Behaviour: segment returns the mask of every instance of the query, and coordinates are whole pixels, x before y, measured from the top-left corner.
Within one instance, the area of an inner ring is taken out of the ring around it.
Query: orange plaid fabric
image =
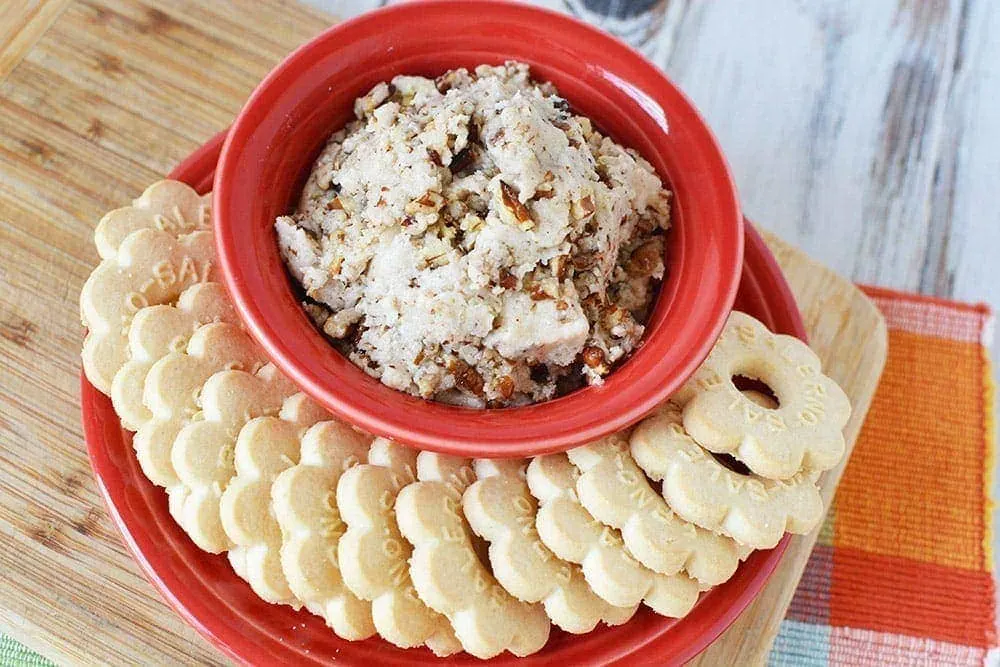
[[[996,432],[992,375],[988,350],[994,319],[986,306],[954,303],[874,288],[865,289],[885,315],[889,330],[889,355],[883,378],[815,550],[772,653],[771,664],[982,665],[996,645],[991,492]]]

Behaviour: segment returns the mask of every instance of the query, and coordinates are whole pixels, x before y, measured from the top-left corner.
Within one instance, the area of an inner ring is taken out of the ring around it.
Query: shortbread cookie
[[[124,427],[135,431],[153,416],[142,401],[145,378],[153,364],[171,351],[184,352],[191,336],[199,327],[212,322],[227,322],[235,324],[239,321],[224,286],[218,283],[198,283],[185,290],[178,299],[176,306],[163,304],[143,308],[136,313],[128,332],[128,360],[114,377],[111,387],[111,399]]]
[[[198,231],[179,238],[158,229],[141,229],[128,236],[121,244],[114,255],[102,261],[83,286],[80,297],[81,316],[84,326],[89,329],[85,339],[82,354],[84,371],[92,385],[103,393],[109,394],[114,376],[126,362],[128,344],[127,335],[133,317],[141,309],[152,305],[174,302],[185,288],[197,283],[216,279],[215,254],[211,232]]]
[[[418,481],[403,488],[396,500],[397,521],[402,534],[414,547],[410,563],[410,576],[420,597],[429,607],[447,616],[463,648],[472,655],[486,659],[508,650],[519,657],[539,651],[548,639],[550,624],[543,607],[518,601],[503,589],[480,559],[473,541],[471,531],[462,513],[461,501],[463,491],[475,479],[469,461],[422,451],[418,459]]]
[[[283,536],[271,510],[271,487],[276,476],[299,461],[301,437],[305,430],[317,422],[330,418],[328,413],[302,393],[296,393],[284,400],[278,417],[269,416],[252,419],[243,426],[235,443],[234,466],[236,474],[225,488],[220,501],[220,516],[224,532],[235,546],[229,552],[230,560],[259,596],[267,602],[288,604],[298,607],[298,602],[289,588],[282,570],[280,555]]]
[[[527,461],[523,459],[495,460],[480,459],[473,462],[477,479],[463,494],[463,510],[473,531],[490,543],[488,552],[493,574],[502,586],[515,597],[526,602],[541,602],[553,623],[564,630],[576,634],[589,632],[602,620],[611,625],[619,625],[630,619],[638,607],[613,607],[590,590],[578,565],[559,559],[542,543],[535,528],[537,505],[524,478]]]
[[[699,588],[696,582],[683,574],[663,575],[646,568],[628,553],[618,531],[599,522],[581,505],[576,493],[576,479],[579,473],[564,453],[535,457],[527,469],[527,480],[530,490],[540,504],[536,520],[536,527],[542,540],[558,557],[581,565],[587,582],[595,593],[612,605],[627,607],[643,602],[660,615],[678,618],[685,616],[698,600]]]
[[[341,519],[336,498],[337,484],[343,472],[366,461],[371,438],[336,420],[329,420],[315,424],[302,436],[299,463],[279,474],[271,488],[273,512],[284,536],[280,554],[282,568],[290,589],[309,611],[323,618],[339,637],[349,640],[362,640],[375,634],[370,603],[355,596],[344,586],[337,560],[338,542],[346,527]]]
[[[95,229],[95,244],[101,259],[113,258],[123,240],[139,229],[159,229],[177,237],[196,231],[210,229],[210,211],[211,193],[201,196],[185,183],[173,180],[163,180],[149,186],[130,206],[111,211],[104,216]]]
[[[153,364],[146,376],[143,392],[144,402],[153,417],[142,425],[133,438],[133,444],[142,470],[153,483],[165,487],[173,487],[179,482],[171,460],[171,452],[175,439],[183,426],[197,416],[200,410],[199,398],[203,385],[215,372],[226,369],[237,369],[254,372],[266,362],[263,352],[239,326],[227,323],[210,323],[199,328],[192,336],[184,352],[171,352]]]
[[[659,494],[655,492],[631,456],[627,438],[620,434],[566,452],[569,459],[582,472],[576,482],[576,491],[581,504],[598,520],[609,526],[619,529],[625,545],[631,555],[652,571],[670,575],[684,570],[704,587],[720,584],[730,578],[739,564],[739,550],[734,540],[699,528],[675,515]]]
[[[734,310],[709,356],[674,399],[683,406],[684,429],[703,447],[716,453],[730,453],[757,475],[774,479],[789,479],[801,470],[824,471],[839,463],[844,451],[843,428],[851,412],[849,401],[838,385],[821,373],[821,361],[806,344],[791,336],[774,334],[753,317]],[[778,406],[772,409],[762,408],[742,394],[732,380],[738,375],[766,383],[777,397]]]
[[[651,479],[662,480],[663,496],[673,511],[683,518],[705,529],[722,533],[751,548],[764,549],[774,547],[786,531],[799,534],[808,533],[822,519],[823,505],[815,483],[818,473],[799,473],[788,480],[774,480],[734,472],[695,442],[683,429],[680,407],[668,401],[657,413],[640,423],[631,436],[630,445],[633,458]]]
[[[238,370],[225,370],[216,373],[206,380],[200,392],[201,411],[198,420],[184,420],[171,447],[171,462],[177,474],[178,483],[168,487],[174,517],[200,548],[211,553],[218,553],[234,547],[223,527],[220,514],[221,496],[237,473],[234,462],[237,437],[244,425],[254,418],[277,415],[286,399],[298,390],[270,363],[254,374]],[[153,392],[157,391],[154,367],[147,382],[147,390],[153,383]]]
[[[426,644],[436,655],[445,656],[460,651],[461,647],[447,618],[429,608],[418,596],[410,578],[409,563],[412,548],[399,532],[394,508],[397,495],[402,488],[415,481],[417,451],[383,438],[376,438],[369,451],[367,463],[345,471],[337,485],[337,503],[342,519],[347,527],[338,544],[338,560],[344,583],[358,597],[372,602],[372,617],[379,635],[396,646],[410,648]]]

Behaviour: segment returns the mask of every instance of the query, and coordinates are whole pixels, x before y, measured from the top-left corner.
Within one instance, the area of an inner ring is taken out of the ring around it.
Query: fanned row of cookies
[[[689,613],[703,591],[728,580],[751,550],[774,547],[785,532],[804,533],[814,529],[824,512],[816,484],[819,474],[837,464],[845,449],[841,431],[851,411],[843,391],[822,374],[818,358],[799,339],[773,334],[754,318],[734,311],[707,361],[672,399],[635,428],[563,453],[530,459],[470,460],[415,450],[359,432],[320,409],[275,368],[242,327],[217,276],[207,200],[176,181],[160,181],[128,207],[107,214],[94,233],[101,261],[81,291],[81,315],[88,332],[83,349],[83,367],[92,385],[110,396],[125,428],[135,431],[134,446],[143,473],[168,493],[170,514],[203,551],[227,554],[235,571],[266,602],[302,607],[323,618],[339,637],[355,641],[376,635],[401,648],[426,646],[440,657],[463,651],[484,659],[507,651],[523,657],[544,647],[552,625],[574,634],[627,622],[641,605],[675,619]],[[758,381],[760,388],[740,386],[742,377]]]

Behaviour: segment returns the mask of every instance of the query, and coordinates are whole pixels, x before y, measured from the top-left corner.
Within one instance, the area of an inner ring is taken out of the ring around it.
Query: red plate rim
[[[229,567],[226,557],[200,553],[173,522],[167,511],[165,493],[143,477],[131,449],[131,435],[121,427],[110,400],[92,386],[81,371],[81,405],[84,434],[93,471],[112,520],[140,569],[173,609],[213,645],[233,660],[246,664],[300,663],[305,664],[370,664],[373,659],[385,665],[425,662],[482,664],[464,654],[447,659],[435,659],[426,649],[399,650],[376,638],[360,642],[341,641],[312,614],[261,602]],[[659,664],[683,664],[702,651],[735,621],[769,579],[791,540],[787,534],[774,549],[752,553],[729,581],[705,593],[690,614],[680,621],[658,617],[646,610],[620,628],[600,628],[589,634],[575,637],[554,629],[549,644],[539,654],[519,659],[505,653],[490,663],[545,664],[634,664],[638,658],[655,656]],[[752,303],[757,315],[774,329],[806,340],[804,325],[790,289],[776,261],[752,225],[747,224],[742,296]],[[211,187],[214,169],[225,135],[222,131],[176,167],[169,177],[187,182],[203,193]],[[624,633],[610,642],[605,637],[601,646],[594,645],[595,637],[613,633]],[[318,646],[312,639],[317,633],[326,633]]]

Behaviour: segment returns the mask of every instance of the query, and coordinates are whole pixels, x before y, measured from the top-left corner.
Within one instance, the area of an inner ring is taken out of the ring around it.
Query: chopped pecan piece
[[[586,219],[592,216],[596,210],[596,206],[591,195],[587,195],[572,204],[572,210],[574,217],[578,220]]]
[[[518,223],[524,224],[532,222],[530,213],[527,208],[518,198],[518,196],[514,189],[504,181],[500,181],[500,187],[503,204],[506,208],[512,212]]]
[[[542,286],[536,284],[531,290],[530,297],[532,301],[539,301],[546,300],[554,298],[540,287]]]
[[[429,191],[416,201],[423,206],[439,206],[443,201],[443,197],[438,193]]]
[[[582,357],[585,364],[589,367],[594,369],[598,369],[605,365],[605,354],[600,348],[593,346],[585,346],[582,352]]]
[[[517,286],[517,278],[510,273],[507,269],[503,268],[499,270],[499,285],[505,289],[515,289]]]
[[[650,276],[658,267],[662,259],[662,244],[656,239],[650,239],[634,250],[633,251],[625,267],[627,274],[631,277],[643,277]]]
[[[473,149],[469,146],[468,145],[452,157],[449,167],[452,173],[459,173],[468,167],[472,162],[475,156]]]
[[[561,281],[565,279],[568,273],[569,264],[570,264],[568,255],[561,255],[551,259],[551,265],[553,273],[558,280]]]
[[[481,397],[483,396],[484,381],[479,372],[463,361],[456,360],[449,364],[449,369],[455,377],[456,385],[471,392],[475,395]]]
[[[597,258],[596,253],[590,252],[592,253],[582,253],[573,257],[572,261],[573,267],[581,272],[594,266]]]
[[[509,399],[513,394],[515,386],[514,380],[508,374],[499,378],[497,382],[496,389],[504,399]]]

